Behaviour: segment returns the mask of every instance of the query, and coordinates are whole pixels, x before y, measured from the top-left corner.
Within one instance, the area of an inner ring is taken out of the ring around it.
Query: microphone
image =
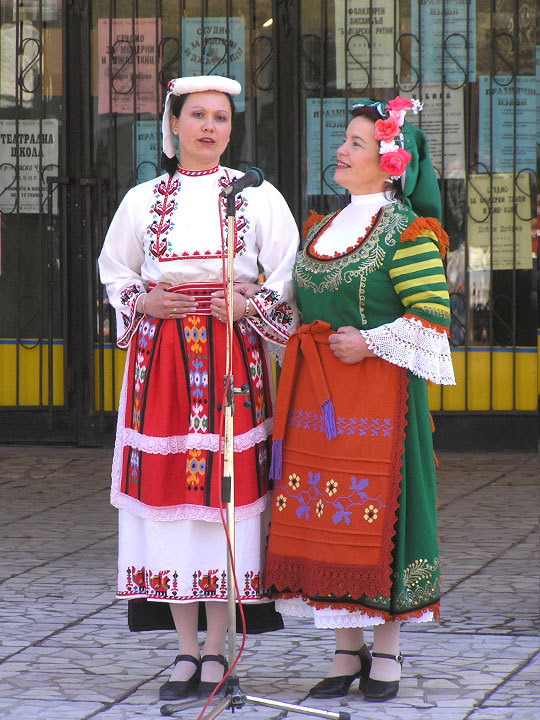
[[[239,192],[248,187],[258,187],[264,182],[264,173],[258,167],[250,167],[245,174],[228,185],[222,190],[220,194],[225,197],[228,197]]]

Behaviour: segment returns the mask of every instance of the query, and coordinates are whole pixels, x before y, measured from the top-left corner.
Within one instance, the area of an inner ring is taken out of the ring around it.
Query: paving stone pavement
[[[540,718],[538,475],[538,460],[535,454],[469,454],[441,453],[438,473],[439,517],[443,578],[442,623],[403,625],[401,650],[406,657],[398,699],[379,705],[366,704],[357,688],[338,701],[312,701],[307,698],[308,689],[327,672],[332,650],[332,633],[316,631],[308,621],[285,619],[285,630],[248,638],[238,671],[244,693],[336,712],[348,712],[352,718],[409,720],[531,720]],[[0,650],[0,719],[17,718],[125,720],[162,717],[156,689],[166,680],[175,654],[175,635],[171,632],[130,633],[127,627],[125,603],[114,598],[116,550],[116,512],[108,503],[110,449],[4,446],[0,447],[1,617]],[[285,713],[249,702],[237,712],[241,718],[282,719]],[[196,720],[200,706],[173,716]],[[288,719],[307,716],[290,712]],[[233,713],[226,709],[220,716],[226,718]]]

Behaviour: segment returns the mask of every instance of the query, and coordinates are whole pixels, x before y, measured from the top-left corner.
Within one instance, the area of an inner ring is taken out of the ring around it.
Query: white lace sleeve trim
[[[214,433],[191,433],[186,435],[163,437],[145,435],[125,426],[122,431],[123,444],[146,453],[164,455],[180,453],[185,453],[189,449],[207,450],[217,453],[219,446],[219,435]],[[272,434],[273,418],[267,418],[264,422],[245,433],[234,437],[234,452],[242,452],[267,439]],[[224,445],[222,437],[221,447],[223,451]]]
[[[415,375],[437,384],[446,385],[454,385],[455,381],[448,339],[446,333],[424,326],[421,321],[414,318],[400,317],[394,321],[370,330],[360,330],[367,343],[368,347],[378,356],[398,366],[407,368]]]

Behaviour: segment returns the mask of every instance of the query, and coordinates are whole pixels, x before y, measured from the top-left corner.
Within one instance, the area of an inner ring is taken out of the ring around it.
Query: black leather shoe
[[[159,688],[159,696],[160,700],[177,700],[185,698],[191,695],[195,695],[198,687],[200,676],[200,667],[201,661],[193,656],[189,655],[179,655],[175,658],[174,665],[181,661],[190,661],[194,663],[196,667],[194,674],[187,680],[183,681],[168,681]]]
[[[198,685],[197,694],[199,698],[204,698],[208,697],[219,684],[219,682],[200,681]],[[224,656],[220,654],[221,655],[205,655],[200,659],[201,667],[203,662],[210,661],[219,662],[224,668],[224,675],[228,669],[228,663]]]
[[[399,680],[389,681],[384,681],[368,678],[364,688],[364,700],[368,702],[383,702],[397,696],[399,687]],[[403,665],[403,658],[401,655],[395,656],[390,654],[373,652],[371,657],[379,657],[393,660]]]
[[[351,685],[355,679],[360,678],[359,686],[361,690],[369,676],[371,665],[371,656],[366,645],[357,651],[347,650],[336,650],[334,654],[345,654],[358,656],[361,662],[361,667],[359,671],[352,675],[348,675],[328,677],[324,679],[309,690],[309,695],[316,698],[334,698],[346,696],[348,693]]]

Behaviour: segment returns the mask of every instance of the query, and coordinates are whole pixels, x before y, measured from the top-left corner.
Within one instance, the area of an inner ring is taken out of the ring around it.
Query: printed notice
[[[30,120],[10,120],[0,119],[0,211],[7,213],[17,212],[22,213],[48,213],[49,203],[47,177],[58,175],[58,119]],[[58,214],[58,193],[55,185],[51,185],[52,213]]]
[[[531,195],[528,176],[515,177],[510,173],[496,173],[491,176],[484,174],[473,174],[469,176],[468,187],[468,242],[470,253],[482,250],[488,267],[490,262],[490,252],[492,256],[492,266],[494,270],[532,269]]]
[[[161,107],[158,72],[158,50],[161,39],[161,19],[113,19],[99,18],[98,23],[98,53],[99,57],[98,80],[98,113],[103,114],[111,112],[120,114],[145,113],[159,114]]]
[[[527,169],[533,172],[536,165],[536,144],[537,140],[536,111],[536,78],[531,76],[517,76],[516,81],[509,76],[497,76],[491,77],[483,75],[479,77],[479,145],[478,150],[480,169],[486,172],[517,172]]]
[[[24,0],[18,3],[20,7],[16,8],[17,3],[12,0],[0,0],[0,6],[4,11],[9,10],[15,15],[18,14],[21,20],[23,19],[46,23],[55,23],[62,14],[62,0]]]
[[[345,194],[346,190],[335,183],[333,179],[336,163],[336,152],[343,142],[345,130],[349,117],[349,113],[356,100],[351,98],[347,101],[343,98],[326,98],[321,101],[320,99],[306,99],[306,151],[307,167],[306,188],[305,192],[309,195],[322,195]]]
[[[5,108],[19,106],[26,108],[31,108],[34,102],[38,101],[41,93],[39,71],[39,57],[40,35],[39,29],[29,21],[21,21],[18,25],[14,23],[3,23],[0,28],[0,107]]]
[[[427,137],[430,156],[438,177],[461,179],[465,178],[464,112],[464,101],[463,88],[455,89],[443,86],[439,83],[423,83],[421,99],[424,104],[422,112],[415,116],[411,111],[407,113],[407,122],[418,125],[421,118],[421,127]],[[417,95],[413,93],[404,92],[401,94],[411,99]],[[444,147],[444,167],[443,164],[443,145]]]
[[[336,70],[336,88],[341,89],[358,89],[394,87],[394,28],[399,20],[395,15],[395,4],[393,0],[335,0]]]
[[[137,153],[136,172],[136,180],[137,184],[156,178],[161,172],[158,165],[161,155],[161,147],[158,152],[158,137],[161,141],[161,126],[156,127],[156,121],[138,121],[135,128],[136,136],[136,149]]]
[[[419,66],[419,47],[421,51],[422,70],[421,79],[426,82],[442,82],[443,78],[446,83],[462,84],[468,80],[473,83],[476,78],[476,0],[415,0],[411,0],[411,61],[416,77],[411,77],[413,81],[420,77]]]
[[[242,89],[241,93],[233,98],[236,110],[241,111],[245,110],[245,29],[243,17],[232,17],[228,19],[221,17],[206,17],[202,23],[200,17],[190,17],[183,20],[182,76],[215,75],[220,75],[232,78],[240,82]]]

